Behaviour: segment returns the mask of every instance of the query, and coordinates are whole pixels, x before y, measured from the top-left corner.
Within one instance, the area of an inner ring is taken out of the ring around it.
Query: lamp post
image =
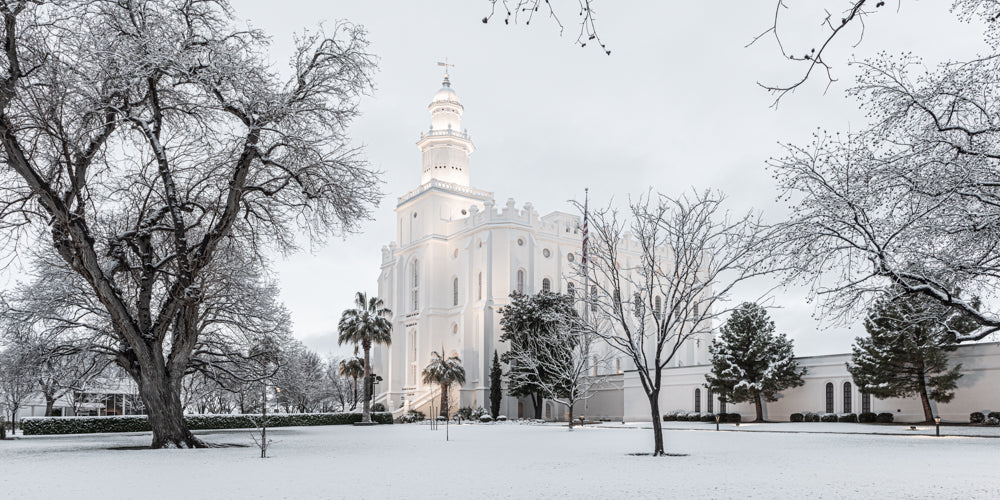
[[[716,426],[716,431],[720,431],[719,426],[721,415],[717,414],[716,414],[714,418],[715,418]]]
[[[934,419],[936,427],[936,436],[940,438],[940,423],[941,419],[940,416],[935,416]]]

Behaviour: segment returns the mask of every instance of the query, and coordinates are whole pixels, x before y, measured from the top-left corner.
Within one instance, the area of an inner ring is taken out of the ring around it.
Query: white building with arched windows
[[[469,133],[460,126],[464,109],[446,74],[442,86],[430,102],[431,126],[416,142],[422,156],[420,185],[397,199],[395,240],[383,248],[378,294],[393,312],[392,345],[375,347],[372,369],[384,379],[376,386],[376,400],[398,415],[409,408],[428,412],[437,401],[439,388],[421,383],[421,370],[430,362],[432,350],[461,357],[468,378],[458,390],[458,406],[489,407],[489,373],[493,352],[507,350],[500,342],[499,309],[508,303],[512,290],[530,294],[545,290],[572,294],[572,267],[579,257],[582,237],[578,215],[555,211],[541,217],[530,202],[518,207],[513,198],[498,207],[492,193],[470,186],[470,156],[475,149]],[[919,418],[919,401],[899,400],[875,401],[857,392],[845,367],[849,354],[835,355],[799,358],[808,371],[805,386],[787,391],[778,402],[766,405],[771,420],[787,420],[790,413],[804,411],[832,412],[893,411],[901,421]],[[733,412],[753,415],[752,404],[724,406],[703,386],[710,367],[708,348],[713,336],[705,335],[689,341],[665,372],[659,407],[664,411]],[[1000,343],[961,346],[955,355],[971,374],[959,381],[959,396],[939,410],[947,420],[961,420],[962,414],[992,406],[1000,410],[994,386],[1000,381]],[[649,420],[648,403],[633,368],[624,358],[613,359],[602,369],[608,377],[608,385],[574,412],[593,418]],[[500,412],[512,418],[532,416],[530,402],[506,397]],[[559,420],[565,409],[546,402],[543,417]]]

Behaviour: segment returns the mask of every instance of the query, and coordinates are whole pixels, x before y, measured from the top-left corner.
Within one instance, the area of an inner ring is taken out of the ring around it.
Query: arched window
[[[548,278],[544,278],[542,281],[542,291],[547,292],[551,291],[551,282]]]
[[[411,273],[411,308],[414,313],[419,309],[419,260],[414,260],[411,265],[412,266]]]
[[[845,382],[843,386],[843,413],[852,413],[851,388],[851,382]]]
[[[834,413],[834,387],[833,383],[826,383],[826,413]]]
[[[657,317],[660,315],[662,307],[662,300],[660,296],[656,296],[654,302],[654,312]]]
[[[713,396],[711,391],[707,391],[706,394],[707,408],[707,412],[710,413],[714,413],[714,405]]]
[[[871,412],[871,395],[867,393],[862,393],[862,412]]]
[[[482,300],[483,298],[483,277],[482,272],[478,272],[478,279],[477,290],[478,288],[477,296],[477,300]]]
[[[726,402],[720,400],[720,405],[719,403],[720,408],[720,410],[719,408],[720,413],[726,413],[727,409],[727,407]]]
[[[633,294],[633,307],[636,318],[642,319],[644,312],[644,307],[642,295],[637,292]]]
[[[701,393],[700,389],[696,388],[694,394],[694,411],[700,413],[701,409]]]
[[[516,290],[520,293],[525,293],[525,270],[518,269],[516,276]]]
[[[575,297],[575,285],[571,282],[567,284],[567,294],[571,297]]]
[[[459,281],[456,276],[453,280],[453,306],[457,306],[459,302]]]

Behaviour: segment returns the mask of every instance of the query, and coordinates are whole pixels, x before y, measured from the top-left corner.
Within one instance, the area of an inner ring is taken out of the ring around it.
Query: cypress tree
[[[499,414],[502,397],[502,389],[501,385],[502,373],[497,352],[495,350],[490,373],[490,414],[495,421]]]

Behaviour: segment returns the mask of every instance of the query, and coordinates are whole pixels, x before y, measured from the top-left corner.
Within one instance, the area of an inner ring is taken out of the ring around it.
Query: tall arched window
[[[551,282],[548,278],[544,278],[542,281],[542,291],[547,292],[551,291]]]
[[[575,297],[575,285],[571,282],[567,284],[567,294],[571,297]]]
[[[412,266],[411,273],[411,308],[414,313],[419,309],[419,260],[414,260],[411,265]]]
[[[862,412],[871,412],[871,395],[867,393],[862,393]]]
[[[483,298],[483,277],[482,272],[478,272],[477,287],[477,300],[482,300]]]
[[[453,306],[457,306],[459,302],[459,281],[456,276],[453,280]]]
[[[694,411],[700,413],[701,409],[701,393],[700,389],[696,388],[694,394]]]
[[[851,388],[851,382],[845,382],[843,386],[843,413],[852,413]]]
[[[520,293],[525,293],[525,270],[518,269],[516,276],[516,290]]]
[[[719,402],[720,410],[719,408],[720,413],[726,413],[727,407],[726,402],[722,401]]]
[[[654,302],[654,312],[657,317],[660,315],[662,307],[662,300],[660,296],[656,296]]]
[[[633,307],[636,318],[641,319],[644,315],[644,307],[642,295],[638,292],[633,294]]]
[[[706,394],[707,408],[707,412],[710,413],[714,413],[714,405],[713,396],[711,391],[707,391]]]
[[[833,383],[826,383],[826,413],[834,413],[834,387]]]

